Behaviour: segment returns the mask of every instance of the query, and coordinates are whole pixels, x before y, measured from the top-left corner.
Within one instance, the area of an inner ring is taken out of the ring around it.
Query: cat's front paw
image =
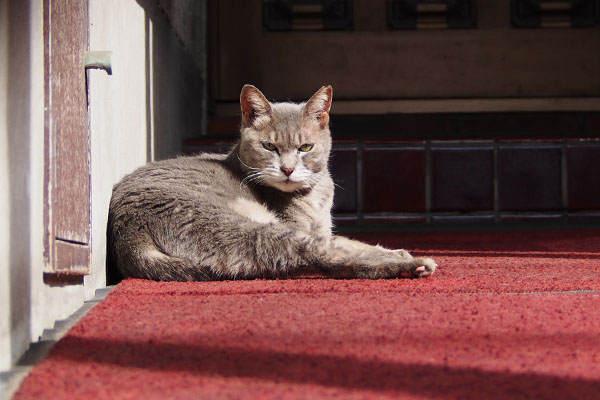
[[[438,266],[433,259],[427,258],[415,258],[411,264],[409,270],[403,271],[401,275],[406,278],[425,278],[430,276],[434,273]]]

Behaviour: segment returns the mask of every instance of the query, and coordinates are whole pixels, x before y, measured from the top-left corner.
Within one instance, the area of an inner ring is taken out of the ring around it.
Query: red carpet
[[[191,283],[161,283],[138,280],[125,280],[60,341],[47,359],[34,368],[14,399],[215,399],[226,398],[261,399],[370,399],[374,398],[499,399],[600,399],[600,230],[538,232],[377,234],[353,236],[434,256],[441,268],[432,278],[424,280],[339,281],[313,278],[292,280]]]

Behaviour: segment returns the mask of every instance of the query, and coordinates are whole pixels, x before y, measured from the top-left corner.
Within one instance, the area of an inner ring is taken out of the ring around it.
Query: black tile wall
[[[372,115],[331,115],[331,125],[335,138],[372,138],[375,131],[378,139],[384,138],[414,140],[469,140],[515,138],[521,139],[538,138],[547,138],[578,137],[589,134],[599,136],[600,112],[510,112],[508,113],[460,113],[438,114],[394,114]]]
[[[597,142],[593,143],[570,143],[567,147],[567,164],[568,208],[572,210],[577,210],[598,209],[600,205],[600,143]]]
[[[549,223],[600,224],[600,138],[593,139],[592,135],[573,140],[566,135],[559,139],[515,140],[401,141],[383,138],[364,141],[360,139],[337,140],[334,145],[330,162],[330,170],[336,183],[334,203],[334,220],[336,226],[386,226],[418,224],[518,223],[522,224]],[[227,151],[234,141],[226,138],[188,140],[183,148],[189,153],[200,151],[220,152]],[[597,130],[600,137],[600,114],[591,114],[588,118],[578,117],[580,125],[591,132]],[[563,115],[553,120],[564,129],[571,129],[572,120]],[[518,123],[504,121],[503,131]]]
[[[334,227],[349,226],[353,226],[358,224],[358,217],[355,215],[337,215],[334,213],[332,218]]]
[[[522,145],[501,145],[498,152],[498,198],[500,211],[535,211],[558,210],[562,208],[561,159],[561,149],[559,145],[547,145],[541,146],[530,144]]]
[[[432,223],[449,224],[484,224],[493,223],[496,218],[492,215],[432,215]]]
[[[595,211],[593,212],[577,212],[568,214],[568,221],[571,222],[587,224],[592,223],[596,224],[600,224],[600,211]]]
[[[583,131],[587,134],[591,135],[596,136],[600,135],[600,116],[597,112],[593,114],[587,115],[584,119],[583,127]]]
[[[343,148],[334,148],[331,153],[330,162],[330,171],[335,184],[334,204],[333,211],[342,213],[357,212],[357,147]]]
[[[416,146],[413,145],[409,147],[393,148],[378,147],[374,148],[367,147],[363,149],[363,211],[368,212],[425,212],[425,145]]]
[[[500,216],[500,222],[523,223],[528,223],[549,222],[558,223],[563,220],[563,214],[547,213],[533,213],[531,214],[508,214]]]
[[[556,113],[552,114],[544,113],[516,113],[507,115],[499,114],[480,114],[464,118],[459,123],[460,129],[465,135],[490,134],[497,137],[508,136],[539,136],[568,135],[578,132],[579,126],[578,115],[570,113]]]
[[[365,215],[362,222],[366,225],[395,225],[418,224],[422,224],[426,222],[425,214],[414,214],[412,215]]]
[[[386,114],[384,115],[331,115],[331,122],[332,130],[336,138],[345,137],[349,135],[353,137],[362,136],[368,138],[373,132],[377,132],[378,138],[389,137],[396,139],[408,136],[413,137],[429,137],[441,135],[446,136],[457,134],[457,123],[456,119],[447,117],[446,115],[431,115],[415,114],[411,115],[403,114]]]
[[[434,145],[432,149],[431,164],[431,211],[467,211],[494,210],[494,192],[493,147],[480,147],[476,148],[464,147],[438,147]]]

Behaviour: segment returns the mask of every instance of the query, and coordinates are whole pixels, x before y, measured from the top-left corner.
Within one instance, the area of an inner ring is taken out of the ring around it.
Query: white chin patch
[[[303,189],[307,187],[305,183],[301,181],[302,182],[298,182],[290,180],[276,181],[273,180],[268,182],[270,185],[282,191],[287,192],[292,192],[297,191]]]

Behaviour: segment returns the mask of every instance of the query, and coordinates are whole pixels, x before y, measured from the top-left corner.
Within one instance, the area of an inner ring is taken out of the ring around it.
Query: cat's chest
[[[330,213],[332,200],[332,196],[328,192],[316,190],[313,190],[309,195],[294,199],[286,209],[282,210],[282,217],[286,220],[291,221],[303,230],[316,231],[326,234],[330,233],[331,229],[331,217]]]
[[[331,235],[331,217],[330,213],[333,199],[333,181],[328,186],[329,180],[324,179],[307,193],[285,193],[269,188],[253,191],[249,199],[261,204],[281,222],[295,225],[297,229],[326,235]]]

